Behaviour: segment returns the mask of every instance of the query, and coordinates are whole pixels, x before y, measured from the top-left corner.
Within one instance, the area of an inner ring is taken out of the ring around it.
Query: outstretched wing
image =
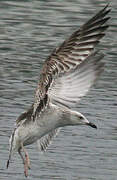
[[[52,103],[66,106],[70,108],[75,107],[78,102],[80,99],[82,97],[89,91],[90,87],[94,84],[95,80],[99,77],[100,73],[103,71],[104,63],[101,62],[102,57],[103,59],[103,54],[99,54],[96,50],[96,52],[94,52],[84,61],[75,68],[68,72],[59,74],[58,78],[55,80],[51,88],[49,89],[48,94],[50,99]]]
[[[105,35],[104,32],[108,27],[108,25],[104,25],[110,17],[105,17],[110,11],[110,9],[106,8],[109,6],[107,6],[99,12],[95,16],[82,26],[79,30],[75,32],[65,41],[62,44],[59,48],[56,48],[48,58],[45,63],[43,67],[38,86],[35,95],[35,99],[33,107],[33,116],[39,115],[45,108],[47,105],[49,101],[50,98],[52,102],[53,101],[60,102],[60,98],[62,103],[66,104],[65,105],[69,102],[68,106],[70,107],[74,104],[73,101],[76,102],[75,99],[75,95],[77,95],[77,92],[82,90],[78,90],[79,86],[75,85],[76,84],[81,83],[80,81],[84,82],[86,83],[84,75],[87,76],[87,73],[90,73],[94,71],[91,68],[93,67],[89,65],[89,72],[87,71],[87,67],[83,65],[79,66],[80,63],[88,58],[88,57],[92,58],[97,54],[93,53],[94,52],[95,47],[101,38]],[[85,67],[86,72],[81,73],[81,71],[77,71],[77,69],[82,67],[82,71]],[[73,76],[73,79],[69,80],[70,76]],[[74,89],[71,87],[73,82]],[[72,92],[73,94],[74,92],[74,98],[73,96],[71,97]],[[71,98],[72,103],[70,105],[70,98]],[[81,80],[80,76],[81,74],[83,77]],[[88,90],[90,88],[86,87],[84,87]],[[63,103],[63,95],[65,98]],[[76,81],[75,79],[75,75],[77,79]],[[100,56],[99,60],[102,57]],[[94,73],[92,73],[93,77]],[[91,86],[91,82],[90,85],[88,86]],[[91,55],[93,52],[92,56]],[[85,94],[84,92],[83,95]]]

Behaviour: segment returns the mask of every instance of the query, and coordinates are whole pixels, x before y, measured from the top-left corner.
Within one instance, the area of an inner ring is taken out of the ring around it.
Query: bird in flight
[[[11,156],[14,152],[18,152],[23,162],[24,166],[24,173],[27,178],[28,174],[28,169],[30,169],[30,161],[28,153],[24,147],[37,141],[38,146],[41,151],[45,151],[48,146],[55,135],[59,132],[60,128],[65,126],[84,125],[90,126],[93,128],[97,128],[96,125],[91,122],[89,122],[85,116],[79,112],[72,110],[79,102],[82,97],[86,94],[104,69],[104,63],[102,62],[103,54],[96,50],[96,46],[100,41],[101,38],[105,35],[105,31],[109,26],[105,23],[111,18],[106,16],[110,11],[107,5],[93,17],[83,25],[76,31],[57,48],[56,47],[51,54],[46,60],[42,68],[42,69],[38,85],[35,94],[34,102],[28,110],[20,115],[17,120],[9,141],[10,147],[9,157],[7,163],[7,168],[8,168]]]

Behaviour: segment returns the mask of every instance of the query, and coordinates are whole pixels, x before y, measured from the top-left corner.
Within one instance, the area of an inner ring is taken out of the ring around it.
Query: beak
[[[90,122],[87,124],[87,125],[93,128],[97,129],[97,126],[94,124]]]

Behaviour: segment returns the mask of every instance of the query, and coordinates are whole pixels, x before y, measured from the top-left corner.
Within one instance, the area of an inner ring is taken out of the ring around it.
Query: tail
[[[8,169],[11,157],[12,153],[13,142],[14,140],[14,136],[16,128],[15,128],[11,136],[9,141],[10,143],[9,155],[9,159],[8,157],[6,168]]]

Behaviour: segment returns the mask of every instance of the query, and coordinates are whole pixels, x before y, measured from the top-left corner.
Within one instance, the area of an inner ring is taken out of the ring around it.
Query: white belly
[[[23,125],[18,128],[18,134],[20,141],[24,143],[24,145],[32,144],[33,143],[39,139],[43,136],[47,134],[54,129],[58,128],[59,126],[60,128],[60,123],[61,113],[60,109],[56,108],[56,106],[51,106],[51,108],[47,108],[44,112],[41,113],[40,117],[33,122],[34,121],[29,122],[29,124],[28,125],[28,121],[26,125]]]

